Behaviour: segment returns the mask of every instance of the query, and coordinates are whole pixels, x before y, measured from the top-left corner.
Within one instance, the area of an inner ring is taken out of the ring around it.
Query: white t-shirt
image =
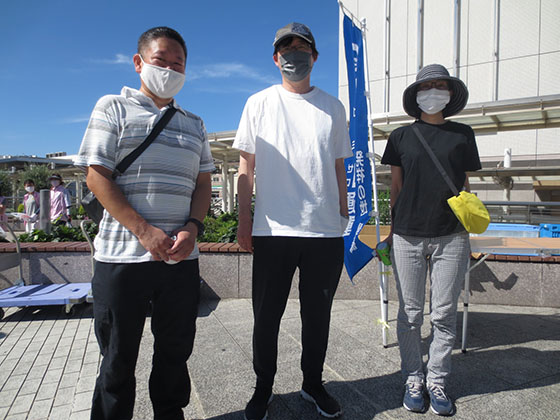
[[[345,226],[340,215],[338,186],[335,167],[335,159],[348,157],[352,154],[344,107],[339,100],[316,87],[306,94],[297,94],[289,92],[280,85],[274,85],[250,97],[245,106],[233,146],[238,149],[255,155],[256,189],[255,214],[253,224],[253,236],[340,237]]]

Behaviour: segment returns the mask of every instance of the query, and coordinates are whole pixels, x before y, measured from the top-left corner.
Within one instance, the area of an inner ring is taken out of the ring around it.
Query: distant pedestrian
[[[245,420],[264,420],[267,416],[267,408],[273,396],[272,389],[277,367],[277,346],[280,323],[287,301],[295,270],[299,267],[299,293],[302,323],[302,348],[301,366],[303,373],[301,396],[314,404],[321,416],[338,417],[342,412],[340,405],[326,390],[321,381],[328,340],[332,302],[339,282],[344,260],[344,244],[342,235],[348,221],[345,158],[352,155],[344,108],[339,100],[310,84],[311,72],[318,56],[314,37],[308,27],[299,23],[290,23],[277,31],[273,44],[274,48],[273,59],[281,74],[282,84],[272,86],[250,97],[246,103],[233,146],[241,151],[238,183],[239,205],[238,241],[241,247],[253,253],[252,295],[254,319],[253,344],[253,363],[256,376],[256,389],[245,410]],[[251,214],[253,186],[255,173],[256,191],[254,220]]]
[[[37,221],[40,210],[40,195],[35,189],[35,185],[33,179],[28,179],[24,181],[24,186],[26,193],[23,199],[24,209],[24,213],[29,217],[25,222],[25,231],[28,233],[32,232],[37,226]]]
[[[447,200],[453,193],[434,163],[415,131],[419,131],[458,190],[470,190],[466,172],[482,168],[472,127],[444,119],[458,113],[465,107],[468,97],[467,87],[460,79],[450,76],[444,66],[433,64],[420,69],[415,80],[403,93],[404,110],[411,116],[417,119],[413,124],[396,129],[390,136],[381,163],[391,165],[392,182],[391,186],[392,230],[386,241],[392,244],[392,258],[399,299],[397,330],[405,388],[403,406],[410,411],[421,412],[426,409],[424,395],[427,388],[431,410],[440,415],[452,415],[455,407],[445,388],[451,371],[451,355],[456,335],[457,304],[464,280],[470,255],[469,236],[448,205]],[[428,352],[427,373],[424,372],[422,356],[421,329],[424,313],[426,279],[428,274],[431,287],[430,314],[433,338]]]
[[[64,186],[63,180],[60,174],[54,172],[48,179],[51,185],[50,192],[50,219],[53,224],[58,225],[70,224],[71,220],[70,212],[71,204],[71,200],[69,191]]]
[[[0,222],[7,222],[7,216],[5,212],[6,212],[5,197],[0,195]]]

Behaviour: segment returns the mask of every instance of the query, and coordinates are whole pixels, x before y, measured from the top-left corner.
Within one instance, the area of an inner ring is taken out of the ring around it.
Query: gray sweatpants
[[[399,309],[397,323],[397,333],[401,358],[401,370],[406,381],[423,382],[425,377],[422,360],[421,341],[421,330],[425,300],[425,287],[428,270],[431,284],[430,311],[433,336],[429,351],[426,380],[430,383],[443,385],[451,370],[451,354],[456,335],[457,302],[463,285],[470,254],[469,234],[464,232],[433,238],[393,235],[392,260],[399,298]]]

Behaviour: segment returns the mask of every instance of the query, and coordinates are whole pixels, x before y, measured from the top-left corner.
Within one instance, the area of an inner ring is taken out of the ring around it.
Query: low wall
[[[533,257],[491,256],[473,270],[470,277],[470,303],[499,304],[530,306],[560,307],[560,257]],[[90,282],[92,270],[90,250],[87,243],[73,242],[69,243],[22,243],[23,275],[26,281],[36,284],[47,283]],[[240,249],[237,244],[222,244],[200,243],[200,270],[203,283],[202,290],[203,296],[211,298],[249,298],[251,294],[251,281],[252,255]],[[344,269],[335,299],[356,299],[379,300],[378,268],[376,259],[372,259],[355,277],[352,285]],[[0,272],[0,290],[10,286],[20,277],[17,267]],[[389,275],[389,300],[393,301],[397,300],[394,277]],[[2,253],[15,253],[15,244],[0,244],[0,259]],[[290,297],[297,298],[298,273],[296,271]]]

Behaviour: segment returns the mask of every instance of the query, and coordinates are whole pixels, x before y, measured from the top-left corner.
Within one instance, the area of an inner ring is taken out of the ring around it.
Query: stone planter
[[[470,303],[560,307],[560,257],[541,258],[537,257],[492,256],[471,272]],[[22,243],[23,272],[26,282],[35,284],[48,283],[91,282],[92,268],[90,249],[88,243],[78,242],[64,243]],[[204,297],[225,299],[230,298],[251,298],[252,255],[239,248],[238,244],[224,243],[200,243],[200,271],[203,282],[202,291]],[[353,285],[344,270],[336,295],[336,299],[356,299],[379,300],[379,290],[377,260],[373,259],[362,271],[355,276]],[[0,272],[0,290],[9,287],[19,276],[17,267]],[[389,301],[397,301],[394,277],[389,275]],[[14,244],[1,243],[0,254],[16,252]],[[296,270],[290,296],[297,299],[298,275]],[[429,290],[425,293],[429,296]]]

